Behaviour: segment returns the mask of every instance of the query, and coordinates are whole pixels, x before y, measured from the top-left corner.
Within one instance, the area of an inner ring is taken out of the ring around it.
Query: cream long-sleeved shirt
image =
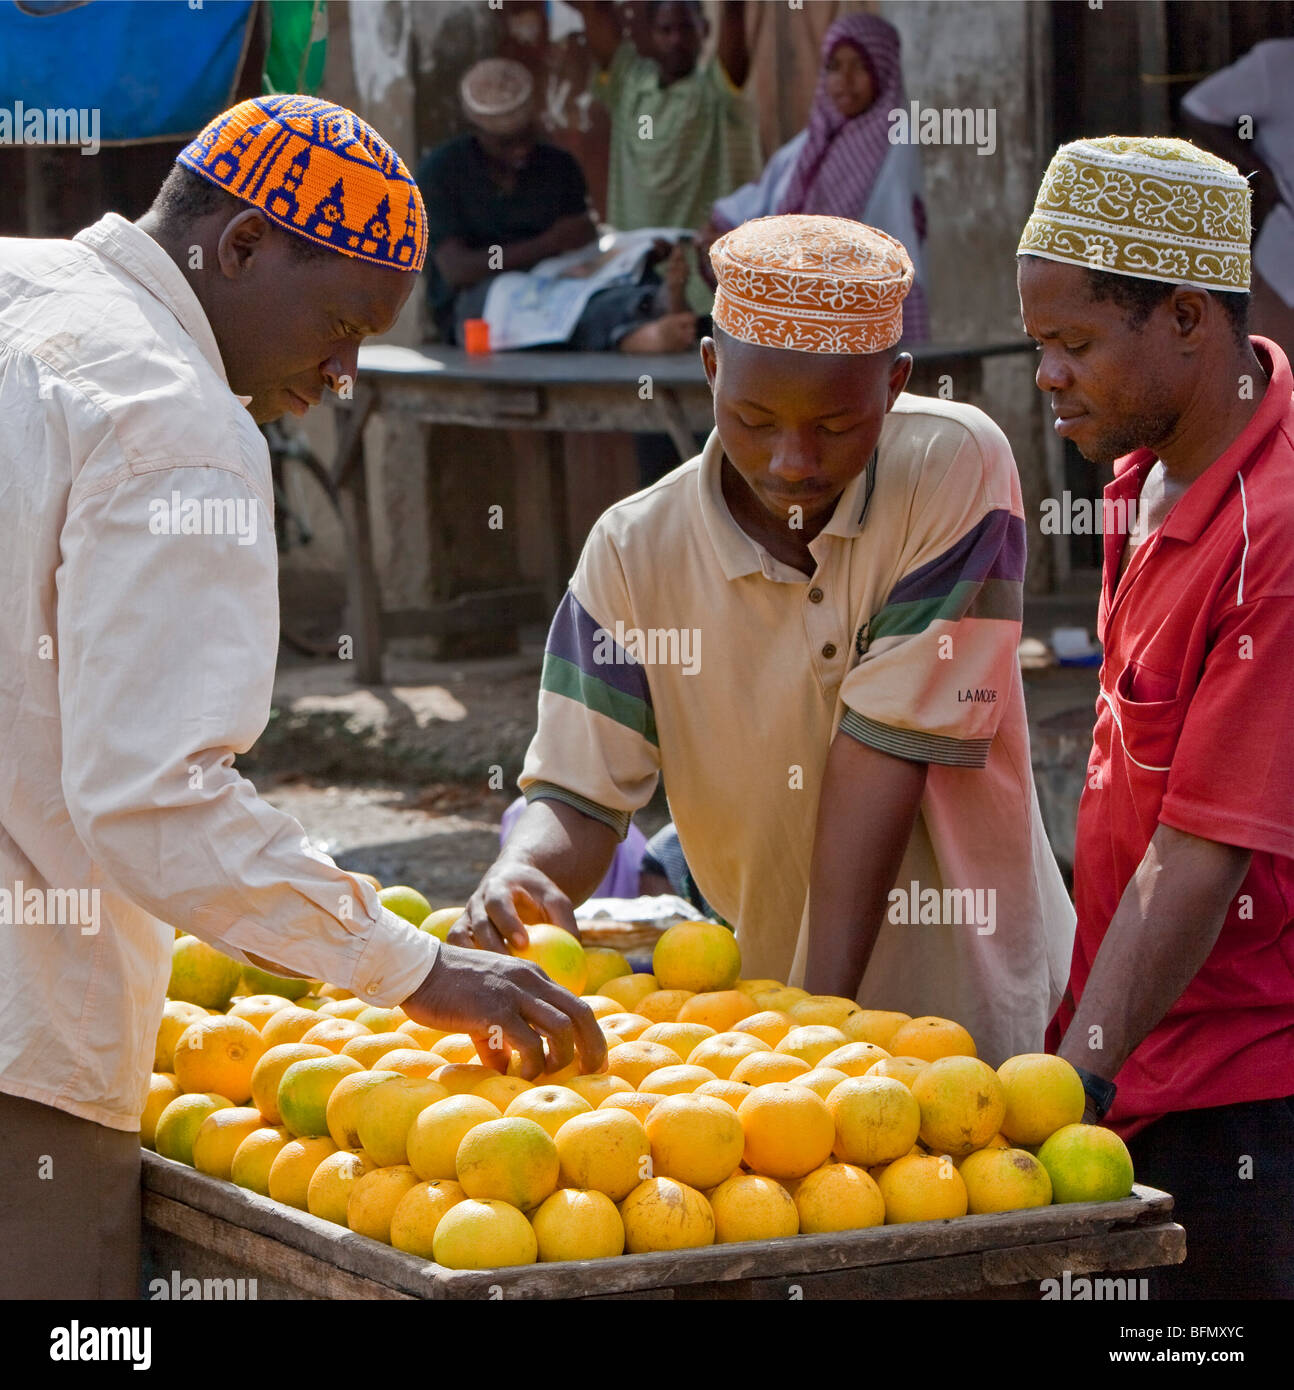
[[[145,1100],[176,927],[247,963],[250,955],[348,988],[376,1004],[395,1005],[415,990],[435,960],[438,942],[380,906],[372,889],[311,848],[299,822],[267,805],[233,766],[268,722],[278,639],[277,564],[268,450],[242,399],[231,392],[210,324],[179,268],[147,233],[112,213],[71,241],[0,239],[0,808],[0,1089],[123,1130],[135,1129]]]

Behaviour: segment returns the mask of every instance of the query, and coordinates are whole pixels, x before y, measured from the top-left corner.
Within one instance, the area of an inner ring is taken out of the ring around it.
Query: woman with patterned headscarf
[[[752,218],[783,213],[807,213],[848,217],[887,232],[903,243],[915,267],[916,279],[904,305],[904,342],[922,341],[929,337],[928,310],[923,290],[925,217],[918,150],[911,144],[892,144],[889,139],[889,111],[907,108],[901,73],[899,34],[890,23],[872,14],[852,13],[841,17],[827,29],[822,42],[820,76],[807,127],[771,157],[760,180],[714,202],[708,226],[699,234],[700,249],[706,253],[715,237]],[[701,255],[700,264],[708,271],[708,256]]]

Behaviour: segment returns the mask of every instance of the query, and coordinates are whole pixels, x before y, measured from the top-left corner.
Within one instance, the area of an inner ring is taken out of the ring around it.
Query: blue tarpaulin
[[[0,0],[0,108],[9,111],[15,144],[23,142],[23,113],[97,109],[99,140],[104,143],[189,138],[232,102],[253,19],[253,0],[205,0],[193,9],[187,0],[95,0],[78,4],[55,0]],[[38,124],[34,119],[27,123],[27,142],[40,142],[34,134]]]

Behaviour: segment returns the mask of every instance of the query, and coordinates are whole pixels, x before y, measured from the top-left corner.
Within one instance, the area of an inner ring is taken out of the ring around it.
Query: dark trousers
[[[0,1299],[85,1300],[139,1298],[141,1249],[140,1134],[113,1129],[36,1102],[0,1093],[0,1245]]]
[[[1183,1265],[1149,1271],[1151,1297],[1174,1299],[1288,1299],[1294,1297],[1294,1101],[1294,1097],[1170,1113],[1129,1141],[1137,1181],[1167,1191],[1174,1197],[1173,1219],[1185,1228],[1187,1255]]]

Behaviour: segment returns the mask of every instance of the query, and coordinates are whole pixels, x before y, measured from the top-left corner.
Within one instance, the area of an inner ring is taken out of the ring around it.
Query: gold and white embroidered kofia
[[[1060,147],[1049,165],[1017,251],[1098,270],[1212,290],[1247,292],[1250,284],[1250,186],[1235,166],[1180,139],[1114,136],[1077,141]]]
[[[715,325],[737,339],[763,346],[833,354],[871,354],[895,345],[903,334],[902,304],[915,275],[908,253],[897,239],[852,219],[819,215],[786,214],[751,219],[714,241],[710,254],[718,286],[712,314]]]

